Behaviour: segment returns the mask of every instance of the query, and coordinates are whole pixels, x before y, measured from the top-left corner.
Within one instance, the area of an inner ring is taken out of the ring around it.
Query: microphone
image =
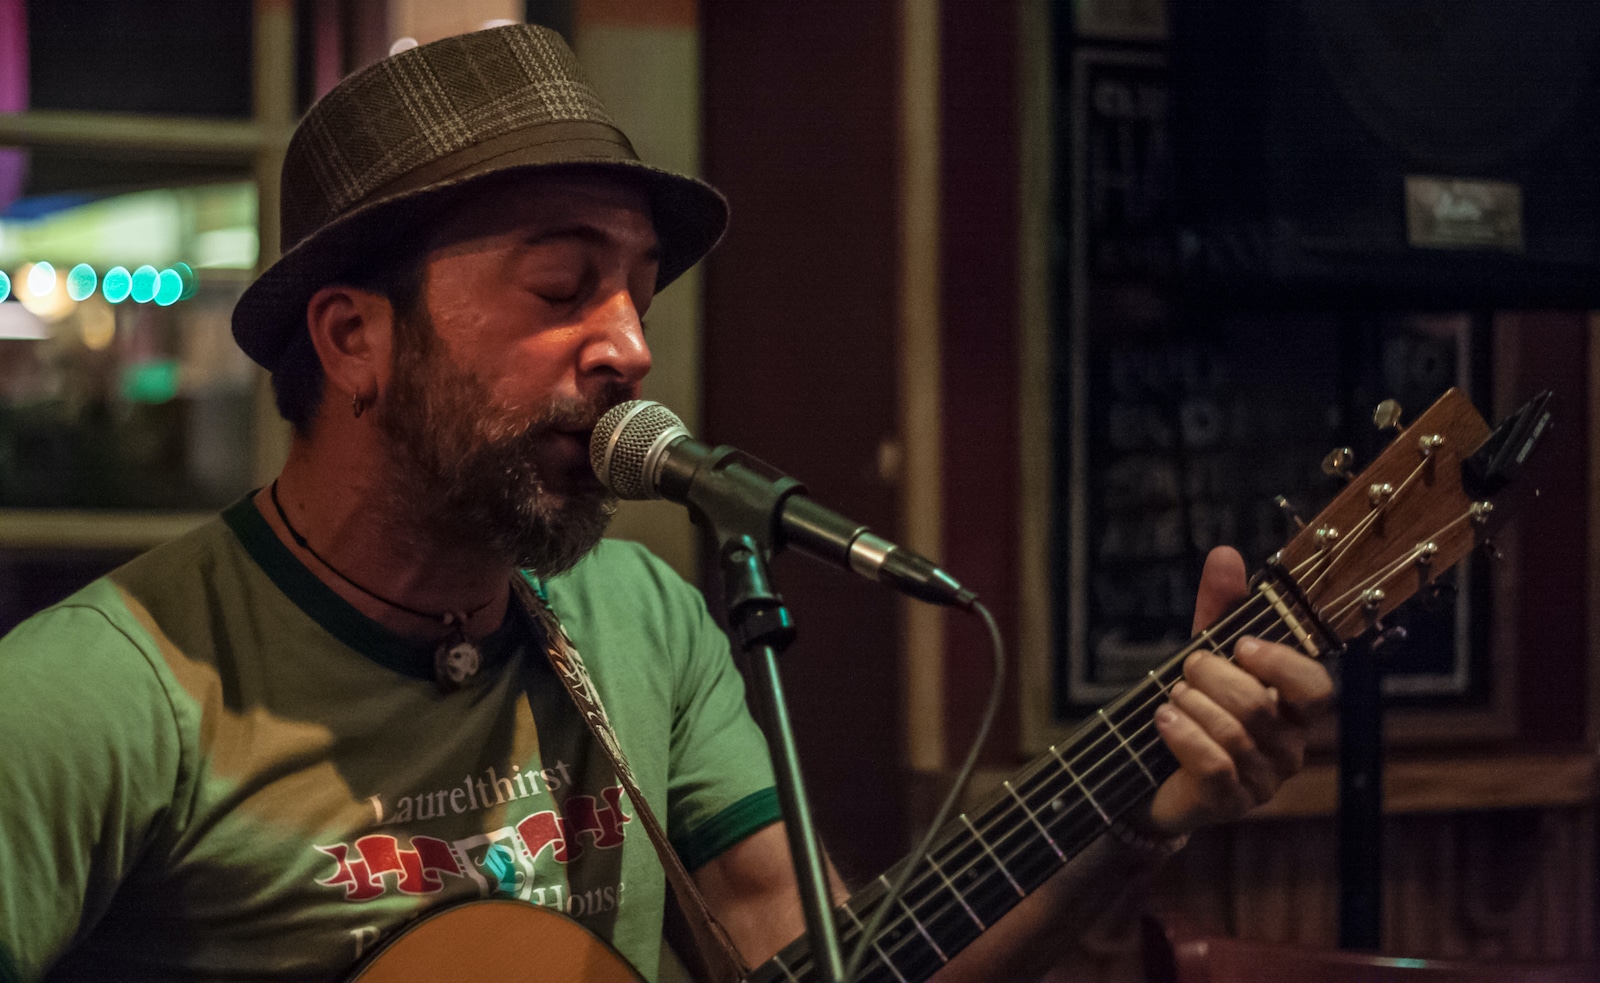
[[[804,486],[751,456],[729,447],[710,448],[692,438],[680,419],[662,404],[647,400],[634,400],[614,406],[597,423],[590,441],[590,463],[601,484],[621,499],[665,499],[689,506],[697,522],[715,529],[757,536],[767,533],[775,551],[788,547],[931,603],[970,608],[977,598],[931,561],[871,533],[866,527],[819,505],[804,494]]]

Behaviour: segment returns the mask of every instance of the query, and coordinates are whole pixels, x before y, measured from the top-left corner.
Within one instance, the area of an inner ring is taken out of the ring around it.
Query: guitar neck
[[[914,983],[929,977],[1110,827],[1121,816],[1148,797],[1178,766],[1154,727],[1154,714],[1182,673],[1183,659],[1200,647],[1231,654],[1232,640],[1245,633],[1293,641],[1300,621],[1283,591],[1264,578],[1251,596],[1212,629],[1197,636],[1146,678],[1089,718],[1060,745],[1052,746],[981,805],[944,826],[926,855],[907,858],[834,910],[842,946],[848,955],[906,863],[917,865],[903,896],[886,916],[858,979],[887,983]],[[797,982],[817,979],[807,940],[802,937],[752,974],[751,983]]]
[[[1231,657],[1234,641],[1245,633],[1290,645],[1314,657],[1375,629],[1390,612],[1470,552],[1487,535],[1496,497],[1512,476],[1549,421],[1544,393],[1492,433],[1462,392],[1452,389],[1395,438],[1358,480],[1351,483],[1272,559],[1244,601],[1123,695],[1095,714],[1059,746],[1053,746],[976,809],[942,828],[925,856],[908,858],[834,912],[844,950],[850,953],[881,905],[890,904],[858,979],[880,983],[912,983],[926,979],[1144,799],[1178,766],[1153,726],[1154,713],[1181,676],[1183,659],[1200,647]],[[817,978],[806,940],[801,938],[752,975],[752,983],[800,983]],[[914,865],[901,901],[886,900],[887,887],[908,865]]]

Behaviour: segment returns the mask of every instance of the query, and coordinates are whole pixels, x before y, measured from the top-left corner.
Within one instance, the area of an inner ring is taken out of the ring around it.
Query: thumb
[[[1192,631],[1197,632],[1208,626],[1248,593],[1244,562],[1239,553],[1231,547],[1217,547],[1208,554],[1202,572],[1196,603]]]

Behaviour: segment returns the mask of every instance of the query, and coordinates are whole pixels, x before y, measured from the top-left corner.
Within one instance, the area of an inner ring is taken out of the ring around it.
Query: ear
[[[307,304],[307,328],[324,370],[329,388],[338,391],[344,402],[351,396],[359,396],[370,405],[387,384],[391,362],[394,313],[388,298],[371,291],[343,284],[332,284],[317,291]]]

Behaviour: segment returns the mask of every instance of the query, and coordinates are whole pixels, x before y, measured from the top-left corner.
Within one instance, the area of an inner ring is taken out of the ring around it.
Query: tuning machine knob
[[[1386,645],[1403,643],[1408,638],[1408,630],[1402,625],[1385,625],[1380,622],[1375,626],[1376,630],[1372,643],[1372,648],[1376,650]]]
[[[1354,453],[1350,447],[1339,447],[1329,452],[1322,461],[1321,468],[1326,475],[1340,477],[1347,481],[1353,477],[1351,469],[1354,462]]]
[[[1374,410],[1373,421],[1376,427],[1381,431],[1387,431],[1392,430],[1398,432],[1401,428],[1402,406],[1397,400],[1391,398],[1381,401]]]
[[[1284,495],[1280,494],[1273,499],[1274,505],[1294,523],[1296,530],[1302,530],[1306,527],[1306,523],[1300,514]]]

